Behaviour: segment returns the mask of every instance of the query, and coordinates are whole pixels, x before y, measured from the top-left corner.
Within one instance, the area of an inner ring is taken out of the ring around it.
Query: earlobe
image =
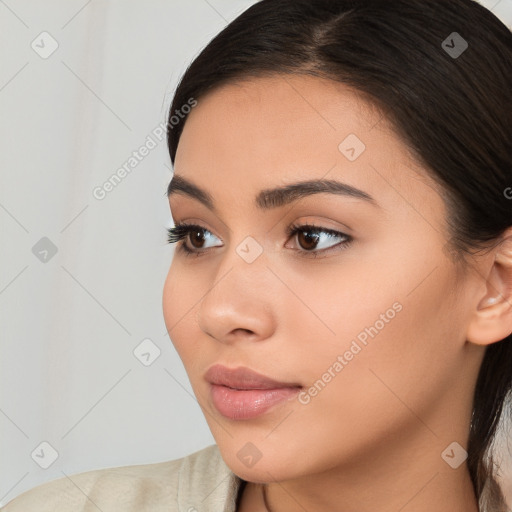
[[[472,316],[468,329],[466,338],[469,342],[479,345],[488,345],[503,340],[512,333],[512,229],[495,250],[495,257],[491,269],[487,271],[486,292],[479,302]]]

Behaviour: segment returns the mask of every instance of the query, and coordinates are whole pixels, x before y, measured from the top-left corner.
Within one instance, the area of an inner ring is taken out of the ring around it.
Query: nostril
[[[251,334],[255,334],[251,330],[243,328],[238,328],[231,331],[234,333],[238,333],[236,332],[240,331],[244,333]]]

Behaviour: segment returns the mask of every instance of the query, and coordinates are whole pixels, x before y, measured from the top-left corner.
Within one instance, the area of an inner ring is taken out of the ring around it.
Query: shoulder
[[[216,488],[214,499],[222,501],[234,492],[238,480],[225,464],[220,455],[217,445],[212,445],[181,458],[157,463],[115,467],[89,471],[59,478],[39,485],[21,494],[0,509],[0,512],[77,512],[90,510],[138,512],[142,511],[169,512],[194,508],[194,500],[199,507],[203,493],[211,492],[224,475],[220,488]]]

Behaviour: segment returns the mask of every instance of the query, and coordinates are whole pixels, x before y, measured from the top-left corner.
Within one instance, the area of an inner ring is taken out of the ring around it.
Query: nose
[[[197,319],[201,330],[212,338],[223,343],[232,343],[242,339],[252,341],[262,340],[270,337],[275,330],[276,322],[275,314],[278,308],[277,284],[274,276],[267,266],[268,262],[264,251],[253,261],[249,263],[237,253],[236,248],[230,248],[218,268],[209,290],[200,303],[197,313]]]

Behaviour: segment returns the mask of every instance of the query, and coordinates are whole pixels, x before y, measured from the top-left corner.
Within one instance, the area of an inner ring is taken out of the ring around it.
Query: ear
[[[512,227],[503,234],[503,241],[493,251],[495,256],[490,269],[487,274],[485,294],[481,298],[471,318],[466,337],[469,342],[479,345],[488,345],[502,340],[512,333]]]

